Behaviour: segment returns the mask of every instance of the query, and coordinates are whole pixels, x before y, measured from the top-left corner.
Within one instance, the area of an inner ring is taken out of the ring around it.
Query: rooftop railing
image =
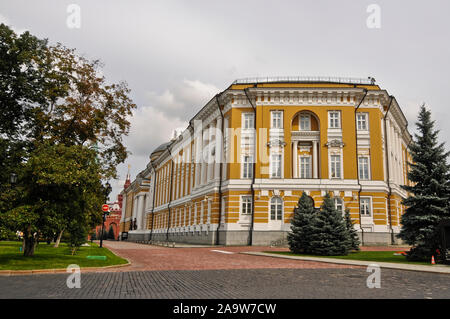
[[[375,85],[375,79],[371,77],[365,78],[339,77],[312,76],[277,76],[275,77],[253,77],[238,79],[233,82],[233,84],[239,84],[262,83],[321,83],[319,82],[326,83],[352,84]]]

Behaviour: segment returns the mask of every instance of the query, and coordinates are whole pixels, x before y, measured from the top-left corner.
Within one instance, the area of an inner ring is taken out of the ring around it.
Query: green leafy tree
[[[435,122],[431,120],[431,112],[422,105],[418,116],[417,128],[418,133],[414,135],[414,139],[409,147],[412,160],[409,164],[408,178],[412,184],[402,186],[408,193],[408,197],[402,202],[407,208],[401,219],[402,228],[397,236],[413,247],[406,257],[411,260],[429,260],[435,254],[437,249],[441,249],[441,244],[438,226],[442,220],[450,218],[449,208],[450,196],[450,168],[447,162],[448,153],[444,148],[444,143],[438,144],[438,131],[434,127]]]
[[[37,236],[58,233],[58,240],[74,219],[93,227],[101,221],[99,204],[104,201],[104,191],[101,181],[117,177],[116,167],[126,159],[128,153],[123,143],[123,136],[128,134],[130,124],[128,120],[136,106],[129,97],[130,91],[125,82],[108,83],[102,73],[100,61],[92,61],[61,45],[49,46],[47,40],[41,40],[26,32],[18,36],[8,27],[1,23],[0,28],[0,115],[0,232],[22,230],[26,233],[24,254],[29,257],[33,254]],[[13,188],[9,181],[10,172],[19,174],[19,182]]]
[[[84,145],[92,147],[98,152],[98,160],[103,170],[103,178],[117,178],[116,166],[125,161],[128,154],[123,143],[123,136],[128,135],[130,124],[128,118],[132,115],[132,111],[136,106],[129,97],[130,90],[125,82],[108,84],[101,71],[102,63],[98,60],[91,61],[77,54],[75,50],[59,45],[49,47],[42,71],[48,79],[45,94],[46,102],[34,111],[32,136],[37,139],[47,139],[52,142],[68,145]]]
[[[291,221],[291,231],[288,233],[287,238],[290,250],[295,253],[308,253],[311,251],[310,244],[310,236],[312,232],[312,224],[316,218],[316,210],[314,207],[314,203],[313,199],[304,192],[303,193],[298,202],[298,206],[294,209],[294,213],[293,217]]]
[[[345,221],[341,213],[335,207],[334,202],[328,193],[327,193],[323,200],[323,203],[317,216],[311,224],[312,232],[310,236],[310,251],[312,254],[323,255],[344,255],[348,254],[350,243],[350,238]]]
[[[0,232],[5,233],[13,230],[7,228],[5,222],[1,222],[2,213],[18,206],[16,199],[22,190],[13,188],[10,182],[10,173],[19,174],[20,165],[26,158],[31,143],[26,138],[33,114],[33,109],[45,100],[42,93],[45,85],[45,80],[39,69],[40,62],[44,59],[47,48],[47,41],[38,39],[27,32],[18,35],[2,22],[0,26],[0,154]]]
[[[83,146],[66,146],[61,144],[53,145],[45,143],[36,147],[27,162],[23,164],[22,172],[23,176],[28,182],[28,186],[23,188],[20,200],[23,204],[3,214],[3,220],[8,222],[11,229],[20,230],[24,232],[25,245],[24,256],[32,256],[34,252],[34,246],[39,234],[48,233],[49,229],[65,229],[75,221],[81,222],[87,226],[91,227],[101,221],[101,206],[104,200],[100,181],[101,171],[99,165],[95,162],[96,152]]]

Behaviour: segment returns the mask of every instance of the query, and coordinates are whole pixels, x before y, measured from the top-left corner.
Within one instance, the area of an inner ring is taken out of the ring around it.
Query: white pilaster
[[[217,120],[217,124],[215,132],[215,164],[214,175],[214,179],[217,180],[220,178],[220,165],[223,161],[223,153],[222,138],[222,134],[221,130],[222,126],[222,119],[220,116]]]
[[[313,178],[318,178],[318,141],[313,141],[313,154],[312,158],[313,166]]]
[[[294,178],[298,178],[298,151],[297,153],[298,147],[298,141],[294,141],[293,144],[293,151],[292,149],[293,157],[293,172]]]

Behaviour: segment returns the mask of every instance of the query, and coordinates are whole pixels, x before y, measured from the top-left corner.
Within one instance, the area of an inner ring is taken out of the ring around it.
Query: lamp
[[[15,185],[17,182],[18,177],[16,173],[11,173],[10,176],[10,183],[13,185]]]

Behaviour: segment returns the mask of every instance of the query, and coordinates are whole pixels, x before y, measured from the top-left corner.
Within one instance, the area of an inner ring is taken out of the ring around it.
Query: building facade
[[[389,244],[398,242],[394,235],[399,232],[401,216],[405,209],[400,201],[407,195],[400,185],[409,183],[406,176],[410,135],[407,129],[407,121],[395,98],[376,84],[373,79],[286,78],[238,80],[214,97],[190,120],[188,128],[176,138],[162,145],[152,152],[148,166],[123,193],[124,197],[122,229],[129,232],[130,239],[229,245],[267,245],[285,241],[295,207],[303,191],[314,199],[315,207],[320,207],[325,194],[330,193],[334,199],[336,208],[342,211],[348,209],[363,244]],[[137,219],[137,228],[130,231],[127,222]]]

